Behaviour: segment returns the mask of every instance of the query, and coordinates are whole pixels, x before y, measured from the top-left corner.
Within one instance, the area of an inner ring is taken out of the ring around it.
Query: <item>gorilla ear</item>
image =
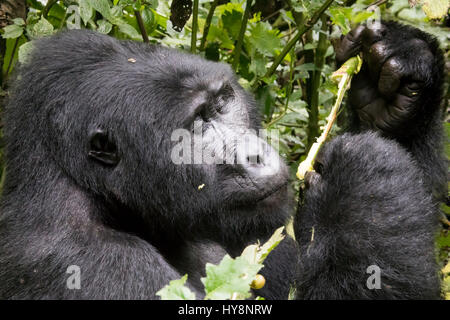
[[[116,143],[109,138],[107,133],[100,129],[98,129],[90,134],[89,141],[89,149],[88,156],[93,159],[105,165],[109,166],[113,166],[117,165],[120,159],[117,153]]]

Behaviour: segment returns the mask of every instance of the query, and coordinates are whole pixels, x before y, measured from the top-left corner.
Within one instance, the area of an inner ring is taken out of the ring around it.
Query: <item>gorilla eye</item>
[[[119,156],[117,150],[116,144],[109,138],[106,132],[100,129],[98,129],[93,131],[90,135],[89,140],[89,149],[88,154],[89,158],[93,159],[102,164],[110,166],[115,166],[119,161]]]

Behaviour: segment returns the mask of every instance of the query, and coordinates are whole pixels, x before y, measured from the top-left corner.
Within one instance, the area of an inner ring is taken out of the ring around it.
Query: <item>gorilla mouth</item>
[[[288,185],[288,181],[285,182],[265,192],[254,201],[255,203],[260,202],[268,198],[276,193]]]

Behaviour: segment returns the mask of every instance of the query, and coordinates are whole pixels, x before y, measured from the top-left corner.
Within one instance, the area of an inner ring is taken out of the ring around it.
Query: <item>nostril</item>
[[[248,164],[259,165],[263,164],[262,159],[263,158],[259,155],[248,155],[246,159]]]

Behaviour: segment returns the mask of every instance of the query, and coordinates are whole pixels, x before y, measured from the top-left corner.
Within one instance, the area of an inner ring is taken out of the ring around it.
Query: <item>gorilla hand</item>
[[[436,40],[429,35],[415,28],[400,25],[394,22],[376,22],[368,26],[360,25],[342,39],[336,50],[336,57],[338,64],[342,64],[350,57],[362,52],[364,62],[360,73],[354,77],[349,95],[349,102],[354,121],[353,127],[357,129],[372,129],[381,131],[385,135],[395,137],[408,137],[419,132],[422,126],[427,124],[431,116],[439,106],[443,67],[441,54]]]

